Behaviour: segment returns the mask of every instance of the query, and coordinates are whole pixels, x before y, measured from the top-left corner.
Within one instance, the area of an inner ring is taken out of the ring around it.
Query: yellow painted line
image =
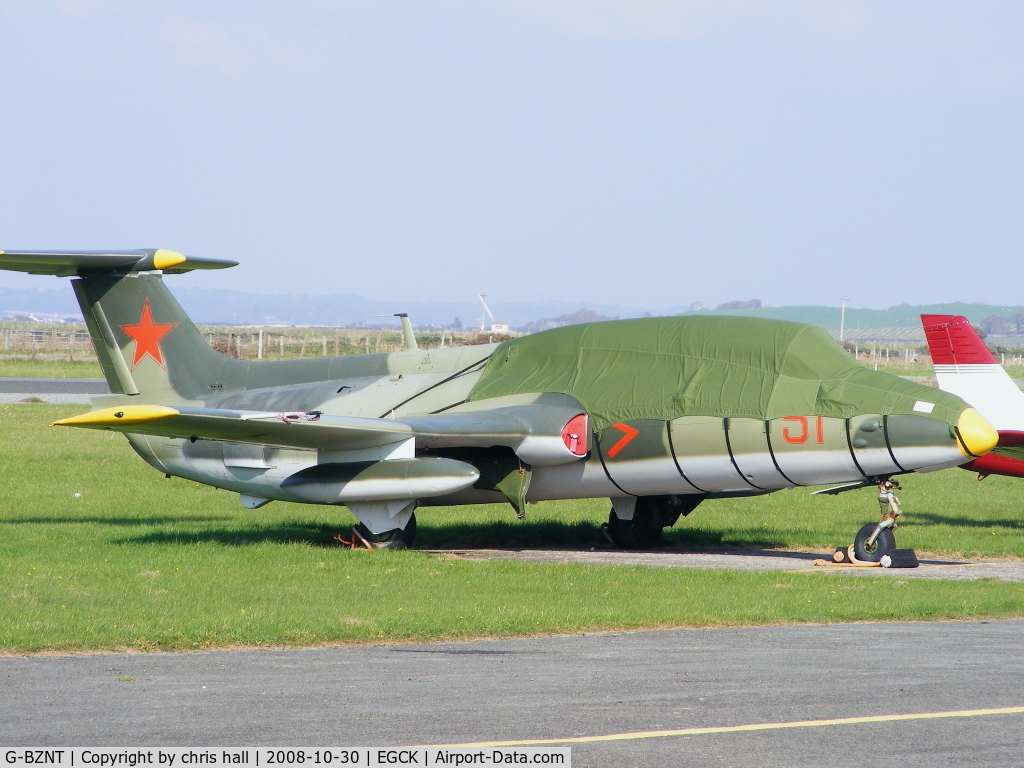
[[[514,746],[526,746],[589,743],[700,735],[789,729],[843,725],[974,717],[992,715],[1024,714],[1024,706],[1013,707],[906,714],[899,714],[773,723],[750,724],[746,725],[635,732],[581,737],[500,741],[434,745],[423,745],[417,748],[476,748]]]

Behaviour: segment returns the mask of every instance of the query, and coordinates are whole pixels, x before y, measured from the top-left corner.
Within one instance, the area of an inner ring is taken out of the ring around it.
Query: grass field
[[[34,359],[11,356],[0,356],[0,376],[98,378],[102,376],[99,364],[94,360],[45,359],[41,356]],[[904,363],[894,359],[891,363],[881,362],[878,369],[898,375],[929,378],[935,375],[931,362]],[[297,353],[290,355],[289,359],[298,359]],[[1009,368],[1011,375],[1018,375],[1013,368]],[[424,342],[425,345],[434,339],[427,338]],[[483,338],[479,343],[486,343],[489,339]],[[868,362],[867,366],[872,367],[872,363]]]
[[[45,427],[51,420],[86,410],[75,406],[9,405],[0,414],[0,651],[215,648],[236,645],[293,645],[559,633],[647,627],[1024,616],[1024,584],[863,578],[834,573],[765,573],[460,561],[424,552],[366,552],[334,547],[333,536],[355,522],[345,509],[275,503],[254,512],[243,509],[234,495],[178,479],[167,480],[138,459],[119,435]],[[1024,517],[1020,511],[1024,483],[993,477],[980,484],[964,471],[907,477],[899,545],[940,554],[1024,557]],[[849,542],[855,529],[878,514],[870,489],[821,499],[799,489],[757,499],[707,501],[665,537],[671,545],[764,546],[825,550]],[[518,545],[592,545],[607,514],[606,500],[538,504],[520,524],[506,506],[419,510],[419,545],[423,547]]]
[[[101,378],[102,374],[99,364],[94,361],[79,361],[71,362],[66,360],[22,359],[6,357],[0,359],[0,376],[17,377],[76,378]]]

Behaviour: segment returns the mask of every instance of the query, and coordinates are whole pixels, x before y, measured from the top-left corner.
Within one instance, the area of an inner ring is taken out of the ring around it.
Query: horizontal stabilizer
[[[218,269],[236,266],[238,262],[225,260],[191,257],[165,249],[141,249],[121,251],[0,251],[0,269],[65,277],[74,276],[86,277],[92,275],[160,270],[166,273],[177,274],[197,269]]]
[[[269,445],[281,447],[329,450],[354,450],[379,446],[414,436],[410,427],[399,422],[355,417],[321,417],[318,412],[300,413],[277,413],[182,407],[175,408],[147,405],[129,405],[108,408],[56,421],[52,426],[71,426],[186,439],[200,439]]]

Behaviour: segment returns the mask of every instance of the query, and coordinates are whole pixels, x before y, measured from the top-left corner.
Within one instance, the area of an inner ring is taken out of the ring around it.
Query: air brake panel
[[[603,430],[598,436],[598,447],[606,470],[615,484],[627,493],[638,495],[654,495],[698,492],[696,488],[686,482],[680,474],[673,459],[669,446],[666,422],[653,420],[636,420],[614,425]]]
[[[774,457],[781,471],[795,483],[802,485],[814,485],[855,480],[862,477],[852,458],[846,434],[845,419],[816,416],[790,416],[772,420],[770,424],[770,439]]]

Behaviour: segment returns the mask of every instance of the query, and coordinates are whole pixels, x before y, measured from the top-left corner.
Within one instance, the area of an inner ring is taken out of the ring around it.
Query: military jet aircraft
[[[780,489],[840,482],[865,485],[895,474],[951,468],[990,451],[998,437],[986,420],[954,395],[864,368],[816,326],[749,318],[685,316],[603,322],[559,328],[495,344],[421,350],[405,318],[407,349],[396,353],[285,361],[242,361],[214,352],[165,287],[162,274],[235,266],[235,262],[189,257],[162,249],[108,252],[0,252],[0,268],[70,277],[112,394],[93,401],[95,410],[55,424],[123,432],[141,457],[161,472],[240,493],[242,503],[253,510],[272,500],[348,506],[368,540],[387,547],[412,544],[417,506],[507,502],[522,516],[528,503],[554,499],[610,497],[609,533],[620,547],[648,547],[704,499],[759,495]]]

